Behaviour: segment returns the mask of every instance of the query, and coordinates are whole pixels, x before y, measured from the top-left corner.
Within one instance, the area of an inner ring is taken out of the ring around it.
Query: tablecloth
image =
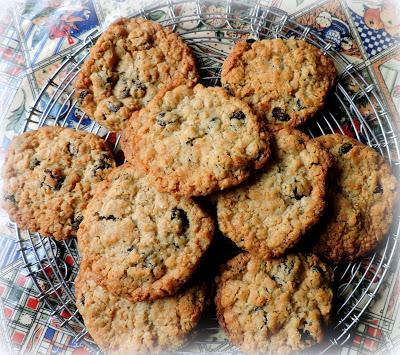
[[[134,0],[40,0],[14,1],[0,1],[0,161],[4,160],[4,154],[12,138],[20,129],[29,109],[48,77],[65,57],[81,44],[89,33],[95,29],[103,28],[115,18],[132,14],[147,3]],[[264,3],[283,9],[299,22],[308,25],[331,43],[353,63],[362,69],[369,82],[375,83],[397,126],[400,127],[399,105],[400,101],[400,3],[395,0],[350,0],[346,1],[332,0],[323,1],[303,0],[274,0]],[[38,293],[22,268],[23,263],[15,241],[15,233],[4,212],[0,211],[0,336],[1,350],[6,353],[85,354],[89,351],[80,344],[73,343],[73,335],[60,326],[60,322],[38,297]],[[399,311],[400,269],[396,255],[389,274],[374,303],[368,310],[353,333],[351,340],[339,351],[344,354],[389,353],[400,353],[400,316]],[[204,4],[211,11],[218,11],[218,5],[208,2]],[[217,342],[210,345],[210,350],[219,348]]]

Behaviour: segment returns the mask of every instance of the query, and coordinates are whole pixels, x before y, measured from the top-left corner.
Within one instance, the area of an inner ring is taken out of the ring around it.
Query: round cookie
[[[42,127],[37,130],[24,133],[14,138],[7,152],[3,173],[4,184],[3,189],[3,207],[9,215],[21,228],[25,228],[59,240],[67,239],[76,236],[76,232],[82,220],[82,213],[93,194],[94,189],[98,183],[104,179],[115,165],[113,156],[103,139],[93,134],[67,128],[55,127]]]
[[[176,82],[161,91],[149,105],[137,115],[131,119],[128,127],[122,134],[122,146],[127,160],[144,168],[154,185],[160,190],[186,196],[195,196],[206,195],[238,184],[247,178],[252,170],[261,168],[266,162],[270,154],[269,145],[269,136],[262,124],[252,113],[248,105],[239,100],[228,95],[224,89],[216,87],[205,87],[200,84],[193,87]]]
[[[272,141],[272,157],[263,170],[249,181],[235,189],[218,194],[217,212],[219,227],[223,234],[233,240],[238,246],[263,259],[268,259],[281,256],[286,250],[294,245],[308,229],[318,221],[324,209],[325,185],[326,176],[331,160],[330,156],[317,142],[301,132],[292,128],[284,128],[275,131],[274,137]]]
[[[130,354],[157,353],[175,349],[183,343],[187,334],[196,326],[202,313],[208,302],[205,284],[194,285],[184,289],[172,296],[149,302],[133,302],[126,299],[114,296],[95,283],[91,274],[84,268],[80,271],[75,284],[75,290],[77,301],[77,307],[92,338],[106,353]]]
[[[89,57],[84,63],[75,85],[77,98],[81,101],[81,107],[89,116],[103,126],[112,131],[120,131],[125,127],[132,113],[146,106],[161,88],[173,80],[179,78],[197,81],[197,72],[194,57],[191,50],[177,34],[155,22],[138,17],[130,19],[122,18],[110,25],[91,49]]]
[[[220,325],[234,344],[240,347],[243,352],[254,354],[288,354],[308,347],[323,340],[324,334],[324,327],[328,321],[331,309],[333,272],[314,255],[288,255],[284,258],[265,261],[251,257],[250,254],[245,253],[237,256],[224,265],[220,274],[216,279],[217,291],[215,299],[218,320]]]
[[[280,38],[262,40],[249,43],[244,41],[238,42],[222,65],[221,81],[224,87],[233,95],[243,100],[250,105],[256,114],[270,124],[280,124],[294,127],[303,123],[317,112],[323,106],[328,92],[335,82],[336,70],[332,60],[326,56],[316,47],[302,40],[292,39],[285,40]]]
[[[391,173],[390,167],[376,151],[352,138],[337,133],[320,137],[316,140],[332,154],[334,161],[327,187],[327,210],[320,222],[315,229],[312,239],[316,241],[313,251],[335,262],[346,262],[355,260],[373,250],[388,231],[392,220],[397,186],[397,181]]]
[[[153,188],[135,167],[125,164],[112,172],[96,191],[84,214],[84,219],[78,231],[78,245],[81,256],[86,260],[98,283],[117,296],[122,296],[134,301],[151,300],[174,294],[191,276],[211,242],[214,229],[212,219],[191,199],[175,197],[169,194],[159,192]]]

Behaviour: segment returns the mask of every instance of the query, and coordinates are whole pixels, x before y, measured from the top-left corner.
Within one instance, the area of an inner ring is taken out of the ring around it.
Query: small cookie
[[[55,126],[56,127],[42,127],[35,131],[26,132],[14,138],[7,152],[3,174],[4,181],[3,192],[3,207],[9,215],[21,228],[25,228],[59,240],[67,239],[75,236],[82,219],[82,213],[93,194],[94,189],[98,183],[104,179],[115,165],[113,156],[103,139],[93,134]]]
[[[207,304],[207,292],[205,284],[201,284],[188,287],[173,296],[150,302],[139,302],[135,303],[126,299],[114,296],[95,283],[89,271],[84,266],[80,272],[75,283],[75,290],[77,301],[77,307],[91,336],[98,345],[105,351],[112,354],[131,354],[156,353],[175,349],[183,343],[187,334],[192,331],[197,324],[201,315]]]
[[[318,137],[317,141],[333,155],[334,162],[327,186],[327,210],[312,236],[313,241],[317,238],[313,251],[335,262],[345,262],[352,261],[372,251],[388,231],[392,220],[397,186],[397,182],[390,169],[382,157],[373,149],[347,136],[335,134]]]
[[[321,52],[318,48],[302,40],[292,39],[285,40],[280,38],[260,40],[253,43],[243,42],[238,42],[222,65],[221,81],[224,87],[235,96],[249,104],[256,114],[270,124],[288,125],[293,127],[302,124],[323,107],[327,94],[335,82],[336,70],[332,60]]]
[[[161,88],[173,80],[180,78],[187,80],[197,81],[197,72],[194,57],[191,50],[177,34],[155,22],[138,17],[130,19],[122,18],[111,24],[101,36],[91,50],[88,58],[83,65],[75,85],[77,98],[81,101],[81,108],[93,119],[111,131],[120,131],[125,127],[132,113],[145,107]]]
[[[135,117],[131,119],[127,129],[123,132],[122,145],[127,160],[145,169],[154,185],[160,190],[186,196],[206,195],[214,191],[224,189],[238,184],[247,178],[252,170],[262,168],[269,156],[269,135],[264,129],[263,125],[251,112],[250,108],[241,101],[228,95],[221,87],[205,87],[199,83],[194,88],[177,82],[162,90],[151,103]]]
[[[160,193],[147,183],[147,178],[142,176],[135,167],[125,164],[112,172],[96,191],[84,214],[84,219],[78,231],[78,245],[82,258],[86,260],[98,283],[117,296],[123,296],[134,301],[139,301],[164,297],[173,294],[190,278],[210,244],[213,235],[214,227],[211,219],[192,199],[180,198],[164,193]]]
[[[329,155],[319,144],[298,130],[291,128],[284,128],[275,131],[275,135],[272,141],[272,157],[260,174],[253,177],[250,181],[235,189],[219,194],[217,207],[218,221],[220,229],[224,235],[233,240],[238,246],[263,259],[268,259],[281,256],[286,250],[294,245],[308,229],[318,221],[324,209],[325,185],[326,174],[331,160]]]
[[[331,308],[332,294],[331,283],[333,279],[333,272],[314,255],[288,255],[284,258],[271,260],[265,262],[243,253],[230,260],[222,269],[220,275],[216,278],[217,290],[215,300],[219,324],[227,334],[231,341],[245,352],[253,354],[286,354],[306,348],[323,340],[324,334],[323,329],[329,319]]]

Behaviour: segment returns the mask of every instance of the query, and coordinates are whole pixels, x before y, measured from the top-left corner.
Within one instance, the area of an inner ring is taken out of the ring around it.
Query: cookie
[[[236,256],[223,266],[220,274],[216,280],[217,291],[215,299],[218,320],[220,325],[234,344],[240,347],[243,352],[254,354],[287,354],[307,348],[316,343],[320,343],[324,337],[324,328],[329,319],[331,308],[332,294],[331,283],[333,279],[333,272],[314,255],[288,255],[284,258],[267,261],[261,261],[246,253]]]
[[[123,132],[122,145],[126,159],[143,168],[159,190],[186,196],[197,196],[204,195],[236,185],[245,180],[252,170],[261,168],[266,162],[270,154],[269,145],[269,136],[263,125],[252,113],[248,105],[237,99],[229,96],[221,87],[205,87],[199,84],[194,87],[183,85],[177,82],[162,90],[150,104],[130,121],[128,128]]]
[[[77,301],[77,307],[91,336],[98,345],[105,351],[112,354],[131,354],[156,353],[175,349],[183,343],[187,334],[192,331],[197,324],[201,315],[207,304],[207,290],[205,284],[194,285],[186,288],[175,295],[150,302],[133,302],[123,298],[114,296],[105,289],[97,284],[91,274],[83,267],[78,275],[75,285],[75,290]]]
[[[161,88],[173,80],[179,78],[187,80],[197,81],[197,72],[194,57],[191,50],[177,34],[155,22],[140,17],[131,19],[121,18],[109,26],[91,49],[89,57],[84,63],[75,85],[76,89],[76,96],[81,102],[80,106],[87,115],[103,126],[112,131],[121,131],[126,125],[128,120],[133,113],[146,106]]]
[[[294,127],[300,125],[313,116],[318,110],[322,108],[328,92],[334,84],[336,75],[336,69],[331,59],[325,55],[316,47],[302,40],[292,39],[285,40],[280,38],[262,40],[249,43],[244,41],[238,42],[222,65],[221,81],[224,87],[233,95],[247,102],[257,115],[268,123],[290,126]]]
[[[326,174],[331,160],[329,154],[315,141],[296,129],[286,127],[276,131],[272,140],[272,157],[261,173],[255,176],[249,181],[235,189],[218,194],[217,212],[219,227],[223,234],[231,239],[240,247],[265,260],[282,255],[286,250],[294,245],[308,229],[318,221],[323,212],[324,206]]]
[[[3,173],[4,184],[3,189],[3,207],[20,228],[25,228],[59,240],[67,239],[75,236],[83,215],[83,211],[93,194],[95,188],[109,173],[115,164],[112,154],[103,139],[93,134],[60,127],[42,127],[35,131],[26,132],[14,138],[7,152]]]
[[[165,193],[160,193],[148,184],[147,179],[135,167],[125,164],[112,172],[96,191],[84,214],[84,219],[78,231],[78,246],[81,256],[86,260],[98,283],[112,293],[136,301],[161,298],[175,293],[191,276],[211,242],[214,228],[212,219],[191,199],[175,197]]]
[[[332,154],[334,161],[327,189],[327,209],[321,221],[317,226],[309,239],[316,242],[313,247],[313,251],[334,262],[345,262],[352,261],[372,251],[388,231],[392,220],[397,187],[397,182],[388,165],[380,155],[371,148],[347,136],[335,134],[318,137],[318,142],[326,148]]]

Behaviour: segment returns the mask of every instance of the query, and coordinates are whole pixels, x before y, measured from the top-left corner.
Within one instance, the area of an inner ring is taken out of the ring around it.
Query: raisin
[[[256,43],[256,39],[252,38],[248,38],[250,39],[246,39],[246,42],[250,44],[254,43],[255,41]]]
[[[39,166],[41,162],[36,158],[32,158],[34,159],[30,162],[29,168],[32,170],[37,166]]]
[[[188,139],[185,143],[188,145],[193,146],[193,142],[197,139],[195,138],[188,138]]]
[[[79,226],[81,223],[83,219],[83,216],[74,216],[71,223],[73,231],[74,230],[78,230]]]
[[[88,94],[88,90],[82,90],[79,95],[80,100],[81,99],[84,99]]]
[[[297,190],[297,187],[295,187],[293,191],[294,197],[296,200],[302,200],[300,199],[306,196],[304,195],[300,195]]]
[[[302,139],[298,139],[298,143],[300,144],[304,144],[304,140]]]
[[[241,111],[237,111],[233,112],[230,116],[230,120],[231,119],[243,120],[246,119],[246,115]]]
[[[353,146],[349,143],[346,143],[342,145],[339,150],[339,154],[341,155],[345,154],[351,150]]]
[[[277,107],[274,107],[272,111],[272,116],[276,119],[283,122],[286,122],[290,120],[290,116],[287,113],[283,112],[281,108]]]
[[[171,220],[178,219],[181,221],[183,226],[186,227],[189,225],[189,220],[188,220],[186,212],[180,208],[174,207],[171,212]]]
[[[99,215],[99,220],[116,220],[116,217],[114,215],[102,216]]]
[[[134,245],[130,246],[127,250],[127,252],[130,252],[135,249],[135,246]]]
[[[57,191],[60,190],[65,179],[65,177],[61,175],[57,175],[52,172],[51,170],[47,169],[45,169],[45,173],[50,175],[50,178],[55,181],[55,185],[54,187],[47,184],[46,185],[53,189]]]
[[[112,77],[107,77],[106,80],[107,83],[112,83],[113,82]]]
[[[83,295],[81,295],[80,302],[83,307],[85,304],[85,296]]]
[[[15,195],[11,194],[12,195],[7,195],[3,198],[6,200],[9,200],[11,203],[16,204],[16,202]]]
[[[228,84],[224,84],[223,87],[231,96],[234,96],[234,94],[232,89],[230,85]]]
[[[157,115],[156,120],[156,122],[159,126],[164,127],[168,124],[174,123],[176,121],[167,121],[163,119],[165,117],[166,113],[165,112],[161,112]]]
[[[316,266],[313,266],[311,269],[312,272],[316,272],[322,274],[323,274],[323,272],[320,267]]]
[[[115,112],[117,112],[121,106],[119,104],[118,106],[111,102],[107,102],[107,107],[108,107],[110,111]]]
[[[297,99],[296,102],[297,110],[299,111],[305,108],[306,107],[302,106],[300,99]]]
[[[94,170],[92,174],[92,176],[96,176],[98,170],[103,170],[111,168],[113,166],[110,163],[103,158],[99,159],[101,160],[96,161],[96,163],[94,165]]]
[[[257,157],[256,155],[255,161],[259,162],[260,161],[263,159],[264,159],[265,156],[264,151],[260,151],[259,153],[258,151]]]
[[[309,331],[304,329],[305,328],[300,328],[299,331],[301,337],[301,341],[304,342],[313,342],[315,341],[314,338]]]
[[[378,193],[382,194],[383,193],[383,189],[380,183],[378,183],[374,191],[374,193]]]
[[[138,80],[134,82],[134,87],[135,85],[136,89],[146,91],[147,89],[146,85],[142,82]]]

